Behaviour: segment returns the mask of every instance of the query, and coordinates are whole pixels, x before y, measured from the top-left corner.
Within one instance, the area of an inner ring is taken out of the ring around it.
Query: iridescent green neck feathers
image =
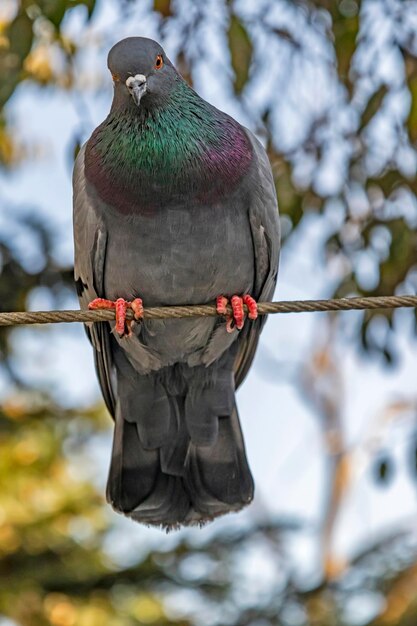
[[[199,97],[179,76],[164,106],[137,110],[130,107],[121,110],[114,106],[107,118],[94,132],[87,145],[85,159],[87,180],[93,184],[99,196],[116,210],[125,213],[144,212],[163,206],[181,204],[184,198],[193,198],[196,203],[207,205],[234,188],[248,170],[252,159],[252,149],[244,129],[230,117],[216,109]]]

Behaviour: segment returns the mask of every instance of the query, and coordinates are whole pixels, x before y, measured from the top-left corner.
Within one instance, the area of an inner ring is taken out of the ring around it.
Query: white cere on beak
[[[141,99],[145,93],[147,89],[146,76],[142,74],[136,74],[138,75],[128,77],[125,84],[131,95],[136,105],[139,106]]]
[[[142,74],[136,74],[138,75],[128,77],[126,81],[126,85],[128,89],[132,89],[135,85],[139,86],[146,82],[146,76]]]

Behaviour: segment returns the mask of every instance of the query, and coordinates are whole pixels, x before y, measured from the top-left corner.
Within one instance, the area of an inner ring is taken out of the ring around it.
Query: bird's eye
[[[120,78],[118,74],[112,72],[111,74],[112,74],[113,81],[116,82],[120,81]]]
[[[156,58],[155,63],[155,69],[160,69],[163,67],[164,63],[162,55],[158,55]]]

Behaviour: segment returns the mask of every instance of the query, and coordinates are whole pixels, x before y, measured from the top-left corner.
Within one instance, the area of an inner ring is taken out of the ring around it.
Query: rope
[[[258,313],[261,315],[279,313],[291,313],[381,309],[390,309],[404,307],[417,307],[417,296],[403,296],[359,297],[322,300],[301,300],[258,303]],[[8,312],[0,313],[0,326],[13,326],[17,325],[59,323],[111,321],[115,319],[115,309],[85,311],[75,310],[24,312]],[[213,317],[218,315],[215,304],[209,305],[153,307],[144,309],[144,319],[160,319],[198,317]],[[126,317],[131,320],[133,313],[129,309]],[[228,311],[231,315],[232,311],[229,306]],[[244,305],[245,313],[248,310]]]

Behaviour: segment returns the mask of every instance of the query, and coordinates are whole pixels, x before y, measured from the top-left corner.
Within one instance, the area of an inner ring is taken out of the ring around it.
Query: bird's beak
[[[136,105],[139,106],[141,100],[143,96],[147,91],[147,87],[146,76],[141,74],[136,74],[138,75],[128,77],[126,81],[126,86],[130,93]]]

